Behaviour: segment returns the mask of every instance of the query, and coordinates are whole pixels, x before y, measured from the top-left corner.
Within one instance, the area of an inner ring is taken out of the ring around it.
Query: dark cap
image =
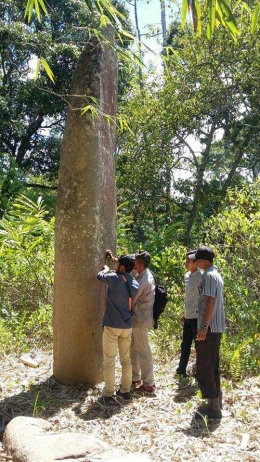
[[[135,258],[143,262],[144,264],[148,266],[150,263],[151,258],[150,254],[146,251],[139,251],[139,252],[135,254]]]
[[[201,259],[211,262],[213,262],[215,255],[212,249],[208,247],[204,246],[202,246],[198,248],[196,252],[195,257],[196,260]]]

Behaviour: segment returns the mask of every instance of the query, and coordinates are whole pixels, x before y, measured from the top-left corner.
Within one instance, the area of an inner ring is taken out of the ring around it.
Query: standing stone
[[[98,43],[97,39],[93,38],[89,41],[81,55],[73,77],[66,124],[61,151],[56,217],[56,231],[54,287],[54,375],[57,381],[64,384],[74,384],[78,383],[93,384],[99,383],[102,378],[102,330],[100,326],[105,302],[105,290],[96,277],[104,262],[105,249],[109,247],[116,251],[116,204],[114,162],[115,140],[115,123],[107,120],[106,114],[115,117],[117,96],[117,65],[116,54],[110,46]],[[89,111],[82,115],[82,109],[92,102],[89,96],[98,99],[98,116],[94,119]],[[114,41],[110,30],[105,33],[109,41]]]

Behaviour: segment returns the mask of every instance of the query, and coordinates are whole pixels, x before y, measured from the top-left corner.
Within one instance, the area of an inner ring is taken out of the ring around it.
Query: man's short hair
[[[135,265],[134,259],[133,257],[129,255],[122,254],[118,256],[118,260],[119,264],[125,266],[125,271],[129,273],[132,271]]]
[[[193,260],[195,261],[196,257],[195,258],[196,254],[196,250],[191,250],[187,252],[186,255],[186,259]]]
[[[148,267],[150,263],[151,258],[150,254],[146,251],[139,251],[139,252],[135,254],[135,259],[139,260],[143,263],[145,267]]]
[[[215,254],[211,248],[204,246],[202,246],[198,248],[196,252],[195,257],[196,260],[201,259],[208,261],[211,263],[212,263],[214,258],[215,258]]]

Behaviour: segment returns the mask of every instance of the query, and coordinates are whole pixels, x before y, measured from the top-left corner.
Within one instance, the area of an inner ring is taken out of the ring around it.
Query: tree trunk
[[[142,48],[141,35],[139,27],[139,23],[137,5],[137,0],[135,0],[134,3],[135,24],[136,30],[136,34],[138,41],[137,45],[138,51],[138,57],[140,60],[141,63],[142,61]],[[138,65],[139,86],[142,91],[144,89],[143,74],[142,67]]]
[[[164,48],[167,44],[167,34],[166,19],[165,2],[165,0],[160,0],[161,17],[162,33],[162,47]]]
[[[81,56],[72,80],[71,97],[61,151],[59,179],[56,214],[55,273],[54,286],[54,376],[57,381],[64,384],[74,384],[78,383],[93,384],[100,383],[102,376],[102,335],[101,320],[105,305],[105,287],[95,278],[104,263],[105,248],[116,249],[116,207],[114,161],[115,137],[115,124],[108,122],[104,114],[116,116],[117,86],[117,65],[115,53],[111,47],[99,43],[94,37],[87,45]],[[90,112],[82,115],[82,108],[91,103],[88,96],[97,98],[100,115],[94,120]],[[105,32],[109,40],[114,41],[110,30]]]
[[[227,194],[227,191],[231,185],[234,177],[237,172],[239,166],[242,159],[244,155],[244,151],[253,135],[253,130],[249,129],[247,133],[244,136],[244,138],[240,144],[239,141],[235,139],[233,141],[233,145],[236,146],[235,151],[235,158],[233,162],[232,166],[221,189],[220,195],[216,201],[215,202],[213,208],[215,214],[217,214],[219,211],[220,206]]]
[[[186,229],[184,236],[184,244],[187,248],[190,243],[190,237],[193,225],[195,221],[198,208],[202,193],[203,185],[204,175],[210,155],[212,146],[213,139],[216,128],[216,124],[214,121],[212,124],[207,138],[206,147],[204,151],[201,155],[201,159],[197,169],[196,182],[194,191],[194,195],[192,205],[187,222]]]

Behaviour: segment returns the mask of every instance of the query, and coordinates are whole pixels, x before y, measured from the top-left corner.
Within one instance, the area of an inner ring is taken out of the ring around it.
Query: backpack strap
[[[126,285],[128,296],[129,311],[132,311],[132,297],[130,287],[128,283],[127,278],[122,274],[123,279]]]
[[[155,285],[158,286],[158,284],[159,284],[157,279],[154,273],[149,269],[149,270],[151,273],[154,279]]]

